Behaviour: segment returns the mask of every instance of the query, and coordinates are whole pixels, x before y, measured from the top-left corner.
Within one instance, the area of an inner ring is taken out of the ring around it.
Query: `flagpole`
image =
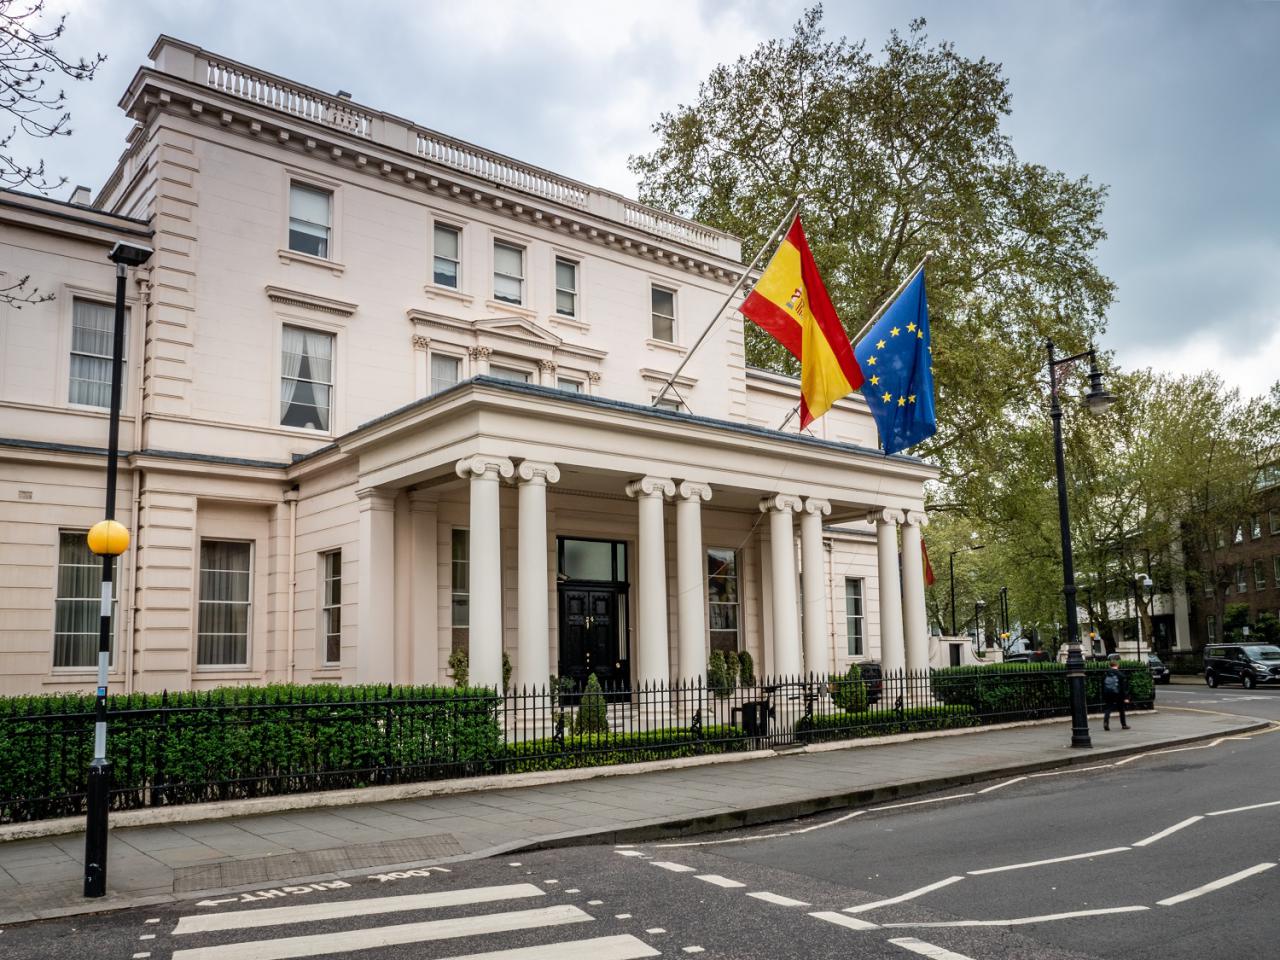
[[[652,402],[655,407],[664,397],[695,352],[701,345],[722,316],[766,252],[775,248],[775,240],[782,231],[786,230],[797,215],[802,201],[801,197],[797,196],[787,214],[769,236],[755,257],[739,277],[735,285],[718,310],[713,314],[712,318],[676,369],[670,376]]]

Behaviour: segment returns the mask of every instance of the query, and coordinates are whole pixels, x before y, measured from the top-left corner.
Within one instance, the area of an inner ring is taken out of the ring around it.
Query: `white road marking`
[[[989,793],[1007,786],[1012,785],[1025,780],[1027,776],[1019,776],[1006,781],[983,789],[978,791],[978,795]]]
[[[928,957],[932,960],[973,960],[971,958],[914,938],[906,937],[902,938],[891,938],[888,942],[901,947],[922,956]]]
[[[550,885],[554,885],[559,883],[559,879],[549,879],[542,881],[545,884]]]
[[[760,840],[781,838],[803,834],[835,825],[866,813],[866,810],[857,810],[822,823],[790,831],[761,834],[743,837],[736,837],[705,841],[690,841],[659,844],[655,844],[655,848],[676,848],[739,843]]]
[[[870,811],[882,811],[942,802],[974,796],[973,791],[964,793],[922,800],[877,806],[869,808]]]
[[[1030,778],[1040,778],[1056,776],[1072,773],[1089,772],[1109,768],[1112,764],[1101,764],[1087,767],[1070,767],[1063,769],[1031,774],[1027,776]]]
[[[1107,855],[1130,850],[1129,846],[1123,846],[1061,857],[969,871],[968,875],[975,876],[1052,864]]]
[[[140,941],[154,940],[157,936],[154,934],[144,934],[139,937]]]
[[[240,942],[175,951],[171,960],[283,960],[350,952],[377,947],[392,946],[505,932],[534,929],[591,921],[591,916],[573,906],[563,905],[519,911],[342,931],[279,939]]]
[[[651,861],[651,865],[658,867],[671,872],[680,873],[695,872],[695,868],[681,864],[667,861]]]
[[[596,906],[604,904],[602,900],[595,899],[588,901],[588,905],[594,905]]]
[[[149,952],[139,952],[132,954],[132,960],[145,960],[145,958],[149,958],[152,954]]]
[[[904,902],[965,879],[962,875],[956,875],[900,895],[844,909],[844,913],[860,913]]]
[[[809,912],[809,916],[843,927],[856,930],[869,930],[880,928],[877,924],[851,917],[835,911]]]
[[[664,934],[667,932],[665,928],[657,927],[652,928],[648,928],[645,932],[652,935],[660,934]]]
[[[569,894],[576,894],[582,892],[577,888],[565,889],[564,893]]]
[[[660,956],[659,952],[631,935],[618,935],[604,937],[526,947],[444,958],[444,960],[636,960]]]
[[[644,853],[640,851],[631,849],[616,849],[614,852],[622,856],[629,857],[645,857]]]
[[[404,911],[494,902],[516,898],[545,896],[545,892],[531,883],[443,891],[421,894],[321,903],[308,903],[295,906],[194,915],[181,917],[173,934],[180,935],[259,927],[361,916],[368,916]]]
[[[1212,892],[1273,868],[1278,864],[1271,862],[1263,862],[1252,867],[1238,872],[1178,895],[1157,901],[1159,906],[1171,906],[1203,895]]]
[[[1145,847],[1203,819],[1203,816],[1197,815],[1186,819],[1163,830],[1134,843],[1133,847]]]
[[[623,913],[615,915],[615,919],[622,920],[631,919],[633,914],[627,913]]]
[[[738,888],[742,888],[746,884],[715,874],[704,874],[695,876],[698,879],[720,887],[729,889]]]
[[[1209,812],[1206,816],[1219,816],[1258,809],[1276,806],[1280,806],[1280,801],[1267,802],[1223,810]]]
[[[516,868],[523,866],[522,862],[511,862],[507,865],[514,868]]]
[[[1140,905],[1105,908],[1001,920],[967,920],[932,922],[907,922],[882,924],[886,928],[926,928],[1015,926],[1083,917],[1146,911],[1149,907]]]
[[[149,924],[155,924],[159,923],[159,918],[149,918],[144,921],[144,923]]]
[[[800,901],[766,891],[748,893],[747,896],[769,903],[780,906],[789,907],[809,906],[808,902]]]
[[[683,952],[690,954],[696,954],[705,952],[703,947],[695,945],[687,946],[682,948]]]

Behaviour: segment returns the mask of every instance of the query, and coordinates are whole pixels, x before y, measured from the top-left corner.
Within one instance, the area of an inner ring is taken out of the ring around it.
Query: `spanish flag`
[[[741,312],[780,342],[801,364],[801,429],[830,409],[837,401],[862,385],[863,377],[846,333],[828,296],[797,216],[757,284],[744,301]]]

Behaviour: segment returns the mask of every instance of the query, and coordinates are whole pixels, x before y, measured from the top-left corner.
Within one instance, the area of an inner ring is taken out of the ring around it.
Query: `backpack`
[[[1117,695],[1121,692],[1121,679],[1117,671],[1108,671],[1104,678],[1103,687],[1106,694]]]

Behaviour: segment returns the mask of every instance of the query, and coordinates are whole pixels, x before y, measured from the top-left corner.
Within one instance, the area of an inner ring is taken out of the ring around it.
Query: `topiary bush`
[[[831,681],[831,695],[833,703],[843,711],[854,713],[866,710],[868,703],[867,684],[861,679],[861,669],[857,663],[851,663],[843,678]]]
[[[723,652],[717,650],[712,651],[708,659],[707,674],[707,685],[709,690],[719,697],[727,697],[730,691],[727,678],[725,659]]]
[[[573,734],[577,737],[607,733],[609,729],[607,714],[607,704],[600,683],[593,672],[588,677],[573,725]]]
[[[447,661],[447,665],[453,677],[454,686],[459,688],[468,686],[469,674],[469,666],[468,653],[464,648],[452,651]]]
[[[1057,663],[1003,663],[974,666],[949,667],[933,671],[929,677],[933,697],[946,704],[969,706],[987,723],[1064,715],[1071,709],[1065,665]],[[1149,708],[1154,700],[1154,687],[1147,665],[1124,660],[1121,665],[1130,679],[1130,695],[1136,708]],[[1100,708],[1102,701],[1101,678],[1108,668],[1106,661],[1086,662],[1086,700],[1091,709]]]
[[[726,685],[729,693],[734,692],[738,686],[740,666],[738,654],[733,651],[727,651],[724,656]]]
[[[744,650],[738,653],[739,667],[742,687],[753,686],[757,683],[754,671],[754,664],[752,656],[749,652]]]

